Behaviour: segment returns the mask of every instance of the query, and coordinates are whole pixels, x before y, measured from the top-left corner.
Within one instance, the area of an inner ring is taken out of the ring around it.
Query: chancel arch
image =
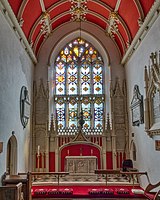
[[[75,29],[66,35],[65,32],[70,24],[67,24],[64,32],[59,32],[58,36],[58,30],[53,31],[52,40],[49,37],[44,45],[44,49],[39,55],[39,63],[36,68],[37,74],[36,80],[34,84],[33,123],[33,170],[42,171],[62,171],[61,161],[59,160],[61,149],[64,145],[71,145],[75,138],[78,132],[78,122],[81,109],[83,102],[82,101],[83,97],[79,96],[77,101],[79,103],[76,109],[77,121],[72,128],[69,128],[69,101],[74,105],[75,98],[69,97],[67,92],[64,96],[56,93],[56,67],[58,56],[67,46],[78,38],[82,39],[100,55],[101,59],[102,76],[97,76],[97,80],[101,79],[103,80],[102,89],[103,93],[98,97],[99,93],[94,95],[93,90],[87,98],[89,99],[83,103],[86,104],[90,101],[94,102],[96,99],[98,104],[101,102],[103,103],[102,112],[99,112],[98,117],[101,121],[101,128],[99,128],[99,122],[97,124],[98,128],[94,128],[95,115],[94,104],[92,104],[92,113],[90,113],[91,126],[87,123],[86,117],[83,116],[85,123],[82,131],[86,139],[85,141],[89,142],[92,146],[96,145],[101,151],[101,163],[100,167],[106,169],[116,169],[121,167],[122,160],[128,155],[128,129],[124,119],[126,115],[126,94],[125,96],[126,88],[124,82],[124,69],[120,64],[119,59],[120,59],[118,51],[114,51],[115,47],[110,38],[104,41],[99,37],[88,32],[88,27],[93,28],[92,24],[88,24],[84,23],[81,31],[75,22],[76,31]],[[66,106],[62,114],[60,111],[60,116],[66,115],[65,128],[60,127],[57,120],[56,105],[56,101],[59,101],[60,105],[65,100]],[[117,140],[123,134],[123,144],[118,144]],[[121,99],[121,105],[118,109],[118,113],[116,112],[118,100]],[[64,90],[68,90],[68,79],[66,79],[66,86],[64,83]],[[103,33],[97,29],[97,34],[102,35]],[[39,158],[37,151],[39,145],[40,147]],[[37,78],[39,73],[41,78],[39,82]],[[57,43],[54,43],[54,38],[57,37]],[[93,84],[94,77],[91,78],[87,77],[86,78],[92,80]],[[77,84],[81,84],[81,79],[78,80]],[[122,145],[126,143],[125,148],[121,148]],[[48,69],[47,76],[47,81],[46,78],[46,72]],[[50,43],[53,43],[52,48],[51,47]],[[84,113],[88,108],[86,110],[82,108]],[[82,140],[80,144],[84,144]],[[122,92],[119,94],[119,89]],[[47,115],[44,115],[44,110]],[[89,151],[87,156],[90,156]],[[40,118],[41,123],[38,122]],[[60,100],[59,97],[63,97]],[[122,116],[124,120],[121,120]],[[84,63],[86,60],[85,56]],[[39,166],[40,169],[36,168]],[[111,116],[113,120],[111,121]],[[80,62],[79,65],[81,67]]]
[[[104,93],[106,101],[106,102],[105,106],[109,113],[110,111],[110,85],[111,77],[110,58],[109,54],[107,51],[107,47],[104,47],[103,43],[98,39],[90,33],[84,30],[78,30],[80,29],[73,31],[67,35],[64,36],[53,48],[50,54],[48,62],[49,63],[48,74],[48,78],[50,85],[49,84],[51,94],[50,95],[50,100],[49,98],[50,103],[49,112],[51,116],[51,113],[54,113],[53,99],[52,97],[54,94],[55,80],[53,80],[53,74],[55,74],[55,61],[58,54],[68,43],[81,36],[82,39],[86,41],[94,47],[101,56],[103,60],[103,76],[104,80],[103,81],[103,85],[105,85],[104,89]],[[106,118],[107,116],[107,111],[106,113]],[[53,83],[54,81],[54,85]]]

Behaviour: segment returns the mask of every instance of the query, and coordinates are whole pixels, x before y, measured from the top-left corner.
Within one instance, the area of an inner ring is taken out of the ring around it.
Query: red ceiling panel
[[[115,36],[115,40],[118,45],[119,49],[121,53],[122,56],[124,52],[124,50],[122,44],[118,36],[116,34]]]
[[[108,5],[113,9],[115,8],[117,0],[102,0],[100,1]]]
[[[70,9],[70,3],[67,2],[65,3],[55,7],[55,9],[51,10],[50,13],[50,18],[52,19],[58,15]]]
[[[47,9],[54,4],[59,2],[59,0],[44,0],[44,4],[46,9]]]
[[[70,21],[71,17],[71,15],[69,14],[67,15],[62,17],[57,20],[52,24],[52,28],[53,30],[64,23]]]
[[[87,21],[89,21],[93,23],[95,23],[103,29],[105,30],[106,28],[106,23],[102,20],[99,18],[90,14],[87,14],[86,17]]]
[[[34,32],[31,39],[32,39],[33,42],[33,44],[36,39],[39,33],[41,28],[41,24],[38,24],[38,25],[34,31]]]
[[[128,34],[127,36],[126,30],[125,32],[123,25],[122,27],[121,23],[118,24],[118,29],[123,38],[125,42],[125,43],[129,41]]]
[[[9,4],[10,4],[15,15],[17,16],[19,9],[20,6],[23,0],[8,0]]]
[[[132,37],[134,37],[139,27],[138,23],[139,15],[137,8],[133,0],[125,1],[127,0],[122,0],[120,6],[118,10],[119,15],[123,18],[130,30]]]
[[[142,6],[145,16],[146,16],[148,12],[152,6],[155,0],[140,0],[140,2]]]
[[[107,19],[109,15],[110,11],[103,7],[104,6],[99,6],[101,5],[94,3],[96,2],[89,1],[87,5],[89,10],[90,10],[103,16]]]
[[[109,23],[109,14],[111,9],[113,12],[118,2],[119,4],[118,13],[122,19],[125,24],[118,23],[118,29],[126,45],[129,39],[133,39],[139,29],[138,20],[140,18],[138,10],[138,3],[136,6],[136,0],[96,0],[92,1],[88,0],[86,5],[88,10],[86,10],[87,14],[86,15],[86,20],[100,27],[105,31],[107,24],[107,20]],[[41,24],[37,25],[30,38],[30,33],[38,19],[42,14],[42,10],[40,0],[8,0],[9,4],[11,5],[12,9],[16,16],[20,14],[19,8],[26,2],[26,6],[24,8],[24,12],[22,13],[22,18],[24,21],[22,28],[27,38],[35,42],[40,32]],[[66,22],[70,21],[71,17],[70,11],[71,7],[71,1],[67,0],[41,0],[44,4],[46,11],[49,12],[50,18],[52,22],[51,28],[54,30],[59,26]],[[156,0],[139,0],[145,16],[146,16],[155,1]],[[123,51],[122,41],[115,35],[115,40],[120,49],[123,55]],[[43,35],[37,44],[36,50],[36,54],[43,40]],[[130,33],[125,30],[125,27],[128,27]],[[74,7],[78,3],[74,2]]]
[[[40,38],[36,47],[35,54],[37,55],[39,49],[44,39],[44,35],[43,34]]]
[[[30,0],[27,5],[22,16],[22,17],[24,20],[23,26],[22,28],[27,38],[28,38],[29,34],[30,31],[33,25],[37,19],[41,14],[42,12],[39,0]]]

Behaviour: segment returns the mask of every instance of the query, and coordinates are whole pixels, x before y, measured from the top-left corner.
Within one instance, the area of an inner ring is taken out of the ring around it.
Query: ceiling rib
[[[29,1],[30,0],[23,0],[20,6],[17,16],[18,21],[20,21],[22,19],[23,13]]]

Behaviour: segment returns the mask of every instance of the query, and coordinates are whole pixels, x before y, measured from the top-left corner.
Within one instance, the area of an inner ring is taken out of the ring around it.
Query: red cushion
[[[73,194],[73,189],[69,188],[64,188],[66,189],[59,189],[60,194]]]
[[[130,193],[128,189],[120,188],[121,189],[116,189],[117,194],[129,194]]]
[[[114,193],[113,189],[110,189],[106,188],[102,190],[102,193],[105,194],[114,194]]]
[[[89,189],[88,192],[90,194],[98,194],[102,193],[102,189],[98,189],[92,188],[93,189]]]
[[[47,190],[45,189],[35,189],[34,194],[37,195],[46,195],[47,194]]]
[[[48,191],[48,195],[57,194],[60,192],[56,189],[49,189]]]

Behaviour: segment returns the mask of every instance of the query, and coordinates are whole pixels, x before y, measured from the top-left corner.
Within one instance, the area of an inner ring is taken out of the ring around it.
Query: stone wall
[[[0,11],[0,72],[0,139],[3,143],[3,151],[0,155],[0,177],[6,170],[7,148],[7,144],[10,137],[11,137],[13,133],[17,141],[17,169],[20,173],[20,171],[28,171],[30,161],[29,159],[30,147],[29,149],[30,141],[30,131],[31,133],[30,124],[30,119],[26,128],[24,130],[21,123],[20,116],[20,94],[22,86],[26,86],[28,90],[29,94],[30,100],[32,99],[32,86],[33,72],[34,68],[32,63],[28,55],[22,46],[18,38]]]
[[[142,42],[136,51],[132,56],[125,66],[128,94],[128,99],[129,125],[130,140],[134,140],[136,147],[136,154],[137,158],[135,162],[134,161],[134,166],[140,170],[141,171],[147,171],[150,177],[152,182],[157,183],[160,179],[159,173],[160,163],[160,156],[159,151],[155,151],[155,141],[157,138],[160,139],[160,136],[153,136],[152,138],[148,136],[148,135],[145,131],[145,124],[141,124],[138,126],[132,126],[132,120],[131,111],[129,107],[131,103],[133,95],[133,90],[135,85],[136,85],[140,86],[139,87],[140,92],[143,96],[145,100],[145,91],[144,72],[144,68],[149,65],[149,61],[151,53],[157,51],[157,54],[160,49],[159,40],[160,42],[160,16],[155,22]],[[144,185],[148,182],[147,181],[143,179],[143,183]]]

